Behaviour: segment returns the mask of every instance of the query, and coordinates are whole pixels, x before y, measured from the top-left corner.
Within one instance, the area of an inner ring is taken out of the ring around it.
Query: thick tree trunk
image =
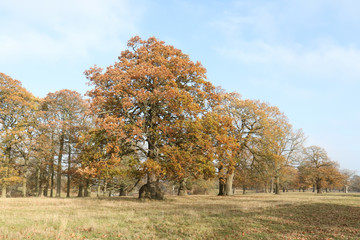
[[[71,146],[69,143],[68,152],[68,161],[67,176],[67,193],[66,197],[68,198],[70,197],[71,181],[70,173],[71,167]]]
[[[57,174],[57,180],[56,193],[56,197],[61,197],[61,181],[62,163],[62,158],[64,146],[64,135],[63,133],[60,137],[60,146],[58,157]]]
[[[119,196],[127,196],[127,192],[124,187],[121,187],[119,192]]]
[[[344,193],[348,193],[349,186],[345,185],[344,188]]]
[[[187,195],[186,183],[186,179],[184,179],[180,180],[180,182],[178,192],[178,196],[183,196]]]
[[[160,200],[164,200],[164,195],[160,187],[159,181],[157,180],[155,175],[153,174],[148,174],[148,176],[147,183],[140,188],[139,191],[139,199],[149,199]]]
[[[78,191],[78,197],[83,197],[83,185],[81,184],[79,184]]]
[[[147,198],[148,199],[163,200],[164,198],[164,194],[160,187],[160,185],[159,180],[154,172],[151,171],[147,173],[147,183],[140,188],[139,191],[139,199],[143,199]],[[147,141],[148,148],[147,155],[147,159],[155,160],[155,162],[158,158],[158,154],[156,148],[156,144],[155,146],[156,141],[155,137],[151,134],[149,134],[149,135],[146,141]],[[146,117],[145,121],[145,125],[150,127],[150,129],[155,126],[154,125],[154,120],[153,122],[154,113],[152,108],[151,106]]]
[[[268,186],[266,182],[264,184],[264,192],[267,193],[268,193]]]
[[[321,180],[317,180],[316,183],[316,189],[318,194],[321,194],[322,193],[321,188],[322,188],[321,185]]]
[[[280,189],[279,176],[276,176],[275,179],[275,194],[280,194]]]
[[[233,185],[234,172],[233,172],[229,174],[228,173],[226,177],[225,190],[225,195],[229,196],[232,195],[233,195],[232,187]]]
[[[219,191],[218,196],[225,196],[225,179],[222,177],[220,177],[219,180]]]
[[[313,184],[313,188],[312,192],[315,192],[316,190],[316,186],[317,185]]]
[[[268,192],[273,193],[274,191],[274,182],[273,178],[271,178],[270,183],[270,191]]]
[[[243,192],[242,190],[242,194],[246,194],[246,185],[243,185],[242,188]]]

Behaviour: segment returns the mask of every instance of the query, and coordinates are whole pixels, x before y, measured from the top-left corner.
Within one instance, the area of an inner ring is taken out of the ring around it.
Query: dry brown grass
[[[287,193],[279,196],[267,194],[259,194],[239,195],[230,197],[202,196],[169,197],[164,201],[151,201],[141,202],[134,198],[127,197],[123,198],[98,199],[94,198],[82,199],[73,198],[69,199],[34,198],[0,199],[0,239],[360,239],[360,194],[328,194],[318,195],[310,193]]]

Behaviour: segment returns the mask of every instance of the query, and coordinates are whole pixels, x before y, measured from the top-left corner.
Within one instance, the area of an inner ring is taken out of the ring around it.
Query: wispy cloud
[[[32,1],[22,0],[17,0],[13,1],[0,1],[1,14],[0,21],[1,30],[0,39],[0,61],[8,62],[31,59],[40,59],[49,61],[63,59],[68,60],[79,57],[88,57],[92,51],[107,51],[111,49],[119,49],[123,38],[127,39],[137,31],[136,24],[144,10],[141,6],[133,6],[129,0],[117,1],[106,0],[102,1],[98,0],[80,0],[74,1],[70,0],[54,1],[36,0]]]
[[[232,58],[243,64],[260,64],[275,67],[274,71],[283,71],[305,75],[311,75],[313,80],[324,81],[336,81],[346,83],[355,83],[360,77],[360,50],[354,46],[341,46],[334,44],[324,42],[319,44],[315,49],[309,49],[299,44],[295,44],[291,46],[274,45],[260,40],[250,42],[242,41],[236,42],[229,48],[218,48],[219,53],[224,56]]]
[[[352,8],[360,5],[357,1],[346,1],[342,3],[335,1],[318,1],[306,4],[302,1],[291,1],[291,5],[288,1],[271,1],[261,3],[243,0],[235,2],[232,10],[224,12],[221,18],[212,21],[212,26],[220,32],[227,44],[214,47],[222,57],[230,58],[246,65],[267,66],[262,69],[272,68],[272,73],[281,72],[305,76],[311,76],[312,81],[340,82],[354,84],[360,77],[360,48],[357,38],[350,34],[358,34],[358,24],[353,24],[360,21],[360,16],[355,14]]]

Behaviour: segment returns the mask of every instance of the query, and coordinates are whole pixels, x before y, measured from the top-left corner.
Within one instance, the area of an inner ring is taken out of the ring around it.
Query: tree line
[[[95,66],[84,72],[92,89],[84,96],[75,91],[65,89],[52,93],[43,98],[37,98],[21,86],[20,82],[0,72],[0,183],[3,197],[10,195],[59,197],[66,192],[67,198],[76,190],[79,197],[90,195],[92,189],[96,188],[99,196],[101,192],[110,195],[115,190],[122,196],[137,188],[140,198],[164,199],[164,184],[176,186],[178,195],[186,194],[190,184],[201,179],[209,181],[217,179],[218,195],[233,195],[235,186],[243,189],[254,188],[278,194],[293,188],[304,192],[308,187],[320,193],[324,190],[345,189],[360,180],[351,171],[340,170],[338,164],[330,159],[323,148],[316,146],[304,147],[305,136],[301,129],[294,129],[285,114],[276,107],[258,100],[243,99],[240,94],[215,87],[206,79],[206,69],[198,62],[194,63],[181,51],[153,37],[146,40],[134,36],[128,42],[126,50],[118,57],[118,61],[104,69]]]

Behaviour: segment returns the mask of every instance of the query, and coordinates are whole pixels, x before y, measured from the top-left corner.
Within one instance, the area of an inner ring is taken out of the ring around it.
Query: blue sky
[[[312,1],[296,0],[292,1],[284,0],[247,0],[232,1],[220,0],[147,1],[85,0],[31,0],[14,0],[12,1],[0,1],[0,71],[22,82],[24,87],[37,96],[44,97],[47,93],[66,88],[85,93],[88,89],[83,72],[95,64],[104,67],[114,63],[122,50],[124,50],[128,39],[136,35],[146,38],[154,36],[182,50],[194,61],[200,61],[207,69],[208,80],[230,91],[237,91],[245,98],[264,100],[279,107],[288,117],[295,128],[302,128],[308,137],[306,145],[318,145],[325,148],[332,160],[338,161],[342,168],[357,170],[360,174],[360,148],[359,144],[360,128],[359,94],[360,82],[360,2],[355,0],[316,0]]]

